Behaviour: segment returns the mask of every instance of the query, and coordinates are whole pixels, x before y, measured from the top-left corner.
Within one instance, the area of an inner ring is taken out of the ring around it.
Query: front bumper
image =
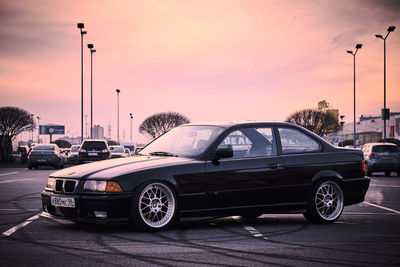
[[[77,222],[107,223],[114,222],[125,222],[129,220],[132,195],[130,193],[106,195],[72,194],[59,194],[44,190],[41,193],[43,210],[50,215],[55,217]],[[64,197],[73,197],[75,201],[75,208],[63,207],[56,207],[51,204],[51,196]],[[106,212],[106,217],[96,217],[95,211]]]
[[[362,178],[358,178],[346,179],[342,180],[344,197],[345,202],[344,204],[345,206],[360,203],[364,201],[366,193],[369,187],[370,180],[367,176]]]

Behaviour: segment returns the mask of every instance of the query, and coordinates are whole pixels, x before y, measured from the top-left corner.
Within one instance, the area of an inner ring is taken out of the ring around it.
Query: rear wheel
[[[132,202],[130,222],[133,226],[142,230],[148,230],[152,231],[164,229],[173,223],[176,213],[176,197],[172,189],[166,184],[162,182],[152,182],[154,183],[145,184],[139,187],[135,192]]]
[[[371,167],[370,169],[367,163],[366,165],[366,175],[370,177],[372,174],[372,172]]]
[[[28,164],[28,169],[31,170],[32,170],[32,165]]]
[[[343,192],[340,186],[336,181],[332,179],[328,179],[318,183],[314,187],[312,193],[309,198],[308,205],[307,213],[302,215],[309,221],[313,223],[327,224],[332,223],[339,218],[343,210],[344,205],[344,201]]]
[[[390,176],[391,175],[391,171],[385,171],[385,176]]]

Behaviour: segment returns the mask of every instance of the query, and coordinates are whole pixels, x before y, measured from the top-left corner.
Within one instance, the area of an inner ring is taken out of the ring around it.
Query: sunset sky
[[[326,100],[345,117],[346,122],[353,122],[353,57],[345,52],[353,49],[358,42],[363,44],[356,57],[357,118],[362,114],[379,114],[383,104],[383,41],[376,38],[375,34],[386,35],[387,26],[397,26],[387,39],[387,106],[393,111],[400,112],[400,1],[378,0],[337,0],[333,1],[311,0],[274,1],[264,0],[138,0],[111,1],[1,0],[0,5],[0,106],[18,106],[42,118],[40,124],[52,123],[65,125],[67,131],[75,136],[80,135],[80,102],[81,96],[80,73],[80,35],[76,24],[82,21],[88,34],[84,36],[84,113],[90,116],[90,54],[86,44],[93,43],[97,51],[94,55],[94,123],[103,126],[107,136],[107,124],[112,125],[112,138],[116,139],[117,99],[115,89],[120,88],[120,139],[129,139],[130,120],[129,113],[133,113],[134,139],[141,143],[147,139],[136,131],[142,121],[155,113],[169,111],[179,112],[194,122],[216,120],[282,120],[295,111],[306,108],[316,108],[318,101]]]

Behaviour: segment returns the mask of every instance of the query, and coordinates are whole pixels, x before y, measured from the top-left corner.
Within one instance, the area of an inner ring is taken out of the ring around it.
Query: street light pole
[[[40,130],[40,118],[41,117],[37,116],[38,124],[38,144],[39,142],[40,138],[39,140]]]
[[[383,141],[386,142],[386,120],[389,119],[390,117],[390,111],[386,109],[386,40],[390,33],[391,31],[392,33],[395,29],[395,26],[391,26],[386,30],[388,31],[386,36],[383,39],[383,36],[381,35],[376,34],[375,36],[380,39],[384,40],[384,108],[382,111],[382,116],[384,123],[384,137]]]
[[[91,57],[91,115],[90,132],[90,138],[93,139],[93,53],[97,51],[96,50],[92,48],[94,48],[93,44],[88,44],[88,48],[90,49]]]
[[[132,113],[130,113],[130,140],[132,143],[132,121],[133,117]]]
[[[357,53],[358,49],[362,48],[362,44],[358,44],[357,43],[355,52],[353,54],[353,51],[347,50],[347,53],[353,55],[354,61],[353,65],[354,71],[354,76],[353,80],[354,88],[354,121],[353,138],[353,146],[357,145],[356,144],[356,70],[355,57]]]
[[[31,138],[33,144],[33,132],[34,128],[32,126],[31,131]],[[30,114],[32,120],[34,123],[34,117],[33,119],[34,115],[35,114]]]
[[[81,38],[81,142],[83,142],[83,35],[86,34],[87,34],[87,32],[82,30],[84,28],[84,24],[82,23],[78,23],[77,26],[80,30]]]
[[[119,97],[120,89],[116,89],[117,95],[117,141],[119,145]]]

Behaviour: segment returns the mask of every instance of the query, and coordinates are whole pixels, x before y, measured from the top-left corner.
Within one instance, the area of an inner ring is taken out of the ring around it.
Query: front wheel
[[[343,210],[344,205],[344,201],[343,192],[339,184],[335,180],[329,179],[316,184],[309,198],[308,205],[307,213],[304,214],[304,217],[309,221],[313,223],[326,224],[332,223],[339,218]]]
[[[131,216],[130,220],[132,225],[137,229],[154,231],[163,229],[169,226],[174,221],[176,212],[176,197],[172,189],[166,184],[162,182],[152,182],[154,183],[145,184],[141,186],[136,190],[132,201]]]

